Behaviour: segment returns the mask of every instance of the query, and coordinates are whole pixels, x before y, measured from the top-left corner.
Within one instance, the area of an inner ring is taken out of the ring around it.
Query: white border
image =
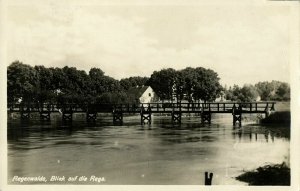
[[[7,173],[7,135],[6,126],[7,122],[6,99],[6,70],[7,66],[6,61],[6,46],[5,35],[7,31],[5,31],[6,11],[6,6],[18,4],[26,4],[30,1],[18,0],[13,1],[5,0],[0,0],[0,52],[1,74],[0,76],[1,90],[0,94],[1,102],[0,101],[2,111],[0,117],[2,124],[0,127],[1,139],[1,148],[0,152],[1,164],[0,189],[5,191],[14,190],[30,190],[34,191],[39,190],[99,190],[109,190],[113,191],[122,190],[163,190],[167,191],[182,190],[192,190],[196,191],[203,190],[228,190],[232,191],[249,190],[272,190],[276,191],[289,190],[294,191],[299,190],[300,175],[300,128],[300,55],[300,38],[299,40],[300,32],[300,1],[283,1],[249,0],[226,0],[213,0],[208,1],[192,0],[185,1],[181,0],[166,0],[162,1],[156,0],[152,1],[148,0],[112,0],[85,0],[62,0],[59,2],[66,3],[84,4],[87,5],[97,4],[118,5],[129,5],[133,4],[146,5],[152,4],[161,5],[170,5],[168,4],[184,5],[188,3],[190,5],[198,5],[202,4],[209,5],[218,5],[222,4],[229,5],[233,3],[246,6],[250,4],[271,4],[279,6],[290,6],[292,14],[289,21],[291,26],[290,35],[290,55],[291,93],[291,115],[292,119],[291,128],[291,170],[292,174],[291,185],[286,187],[268,186],[259,187],[257,186],[212,186],[208,187],[202,186],[179,186],[175,185],[165,186],[112,186],[90,185],[65,185],[61,186],[55,185],[7,185],[6,181]],[[30,0],[31,3],[47,3],[55,1],[53,0],[46,0],[42,1],[38,0]]]

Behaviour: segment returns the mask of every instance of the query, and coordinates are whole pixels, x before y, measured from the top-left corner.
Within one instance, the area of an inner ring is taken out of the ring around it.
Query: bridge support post
[[[208,176],[208,172],[205,172],[205,185],[212,185],[213,172],[212,174],[211,172]]]
[[[142,113],[141,111],[141,125],[147,124],[145,123],[151,124],[151,120],[152,116],[151,117],[151,112],[147,111],[143,111]]]
[[[119,123],[123,124],[123,112],[121,111],[113,111],[113,123],[121,122]]]
[[[86,121],[89,122],[95,122],[97,118],[97,112],[89,112],[89,110],[86,114]]]
[[[65,105],[63,106],[62,117],[62,121],[65,122],[69,121],[72,122],[73,114],[73,109],[72,105]]]
[[[21,113],[21,119],[24,120],[29,120],[30,116],[30,112],[28,111],[29,112],[23,111]]]
[[[150,104],[149,104],[147,109],[146,111],[143,105],[141,107],[141,114],[140,112],[141,118],[141,125],[147,124],[145,123],[151,124],[152,120],[151,122],[152,118],[152,114]]]
[[[50,111],[41,111],[40,114],[40,120],[45,121],[43,120],[47,121],[50,121]]]
[[[73,118],[72,113],[72,112],[67,111],[69,112],[65,111],[62,113],[62,120],[65,121],[72,121],[72,116]]]
[[[181,117],[182,113],[179,111],[172,111],[172,121],[173,123],[177,123],[181,124]]]
[[[233,113],[233,125],[236,125],[236,122],[240,122],[239,123],[240,128],[242,124],[241,125],[242,118],[241,120],[242,116],[241,112],[240,114],[239,114],[235,113],[234,115]]]
[[[203,123],[208,122],[208,124],[211,124],[211,112],[205,111],[204,110],[201,114],[201,122]]]
[[[45,107],[44,108],[44,104],[42,104],[39,110],[40,110],[39,115],[40,113],[40,120],[43,121],[50,121],[51,107],[49,104]]]
[[[242,126],[242,109],[240,105],[239,104],[238,110],[235,106],[235,104],[232,110],[233,112],[232,111],[233,119],[233,124],[235,127],[236,123],[237,122],[238,122],[240,127]]]
[[[21,109],[20,115],[21,113],[21,120],[29,120],[30,118],[30,107],[28,106],[27,105],[24,109],[24,106],[21,106],[20,110]]]
[[[97,112],[95,104],[88,104],[87,106],[86,117],[86,121],[89,122],[96,122],[97,116]]]

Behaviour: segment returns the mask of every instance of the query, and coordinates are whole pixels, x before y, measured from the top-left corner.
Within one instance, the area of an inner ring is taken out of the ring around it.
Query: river
[[[232,127],[232,115],[223,115],[213,116],[211,125],[200,123],[199,117],[184,117],[181,125],[172,125],[170,117],[164,116],[154,116],[152,125],[140,125],[140,116],[125,116],[123,125],[113,125],[111,117],[103,117],[95,124],[88,124],[82,120],[75,121],[71,124],[62,124],[60,120],[55,120],[47,122],[32,121],[28,123],[21,123],[17,120],[8,122],[8,184],[21,184],[12,180],[14,176],[24,177],[33,176],[44,176],[48,180],[44,184],[102,184],[151,185],[204,185],[204,171],[213,172],[213,185],[248,185],[234,179],[246,170],[252,170],[260,166],[272,163],[289,162],[290,136],[289,127],[277,126],[264,126],[251,121],[243,121],[243,127]],[[51,176],[69,177],[86,176],[88,181],[50,181]],[[91,176],[100,177],[101,182],[89,180]],[[23,182],[23,184],[35,184],[38,182]]]

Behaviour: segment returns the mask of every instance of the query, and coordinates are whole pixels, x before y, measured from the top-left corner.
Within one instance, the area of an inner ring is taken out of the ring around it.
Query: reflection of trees
[[[254,141],[256,142],[262,140],[266,141],[264,142],[269,142],[270,139],[273,143],[275,141],[275,137],[280,138],[289,138],[284,136],[284,135],[288,134],[280,131],[281,130],[271,129],[267,129],[263,127],[256,128],[254,127],[250,127],[246,129],[241,128],[235,129],[234,128],[233,137],[235,139],[239,138],[238,139],[239,141],[244,140],[249,140],[250,142]],[[285,130],[283,129],[282,129],[283,131]]]

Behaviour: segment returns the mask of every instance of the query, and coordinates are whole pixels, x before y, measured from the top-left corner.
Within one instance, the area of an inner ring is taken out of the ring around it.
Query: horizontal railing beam
[[[8,111],[16,111],[14,112],[23,111],[29,111],[33,112],[40,111],[48,111],[55,112],[61,110],[66,111],[81,112],[85,111],[106,112],[111,112],[114,110],[119,110],[123,112],[134,113],[140,112],[142,109],[147,110],[149,109],[153,112],[167,112],[171,111],[175,109],[184,112],[186,111],[191,112],[195,112],[201,110],[209,111],[214,112],[222,112],[226,113],[234,109],[233,108],[248,112],[259,112],[269,110],[267,109],[273,110],[276,102],[272,101],[268,101],[266,102],[218,102],[196,103],[164,103],[160,102],[156,103],[124,104],[76,104],[72,103],[62,104],[51,104],[53,103],[35,104],[30,103],[28,104],[22,104],[8,103],[7,108]]]

